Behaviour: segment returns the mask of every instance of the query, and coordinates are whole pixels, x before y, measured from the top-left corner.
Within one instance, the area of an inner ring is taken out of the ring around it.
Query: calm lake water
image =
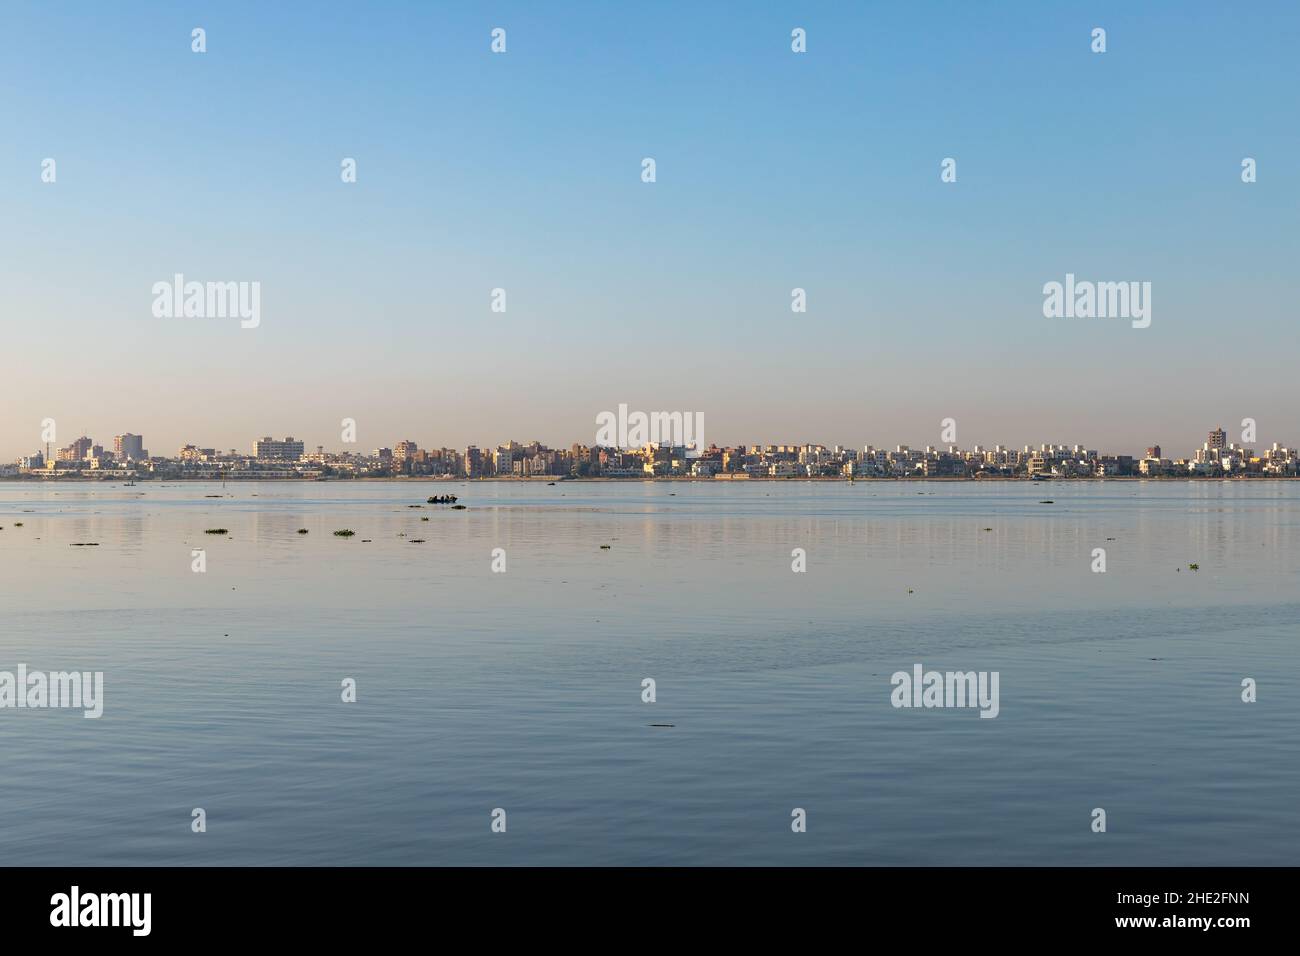
[[[1300,856],[1300,483],[1087,483],[388,483],[0,484],[0,669],[104,671],[104,716],[90,721],[77,710],[0,710],[0,857],[7,865],[222,864],[1295,864]],[[938,670],[999,671],[1000,715],[982,720],[975,709],[894,709],[889,675],[919,663]],[[457,493],[468,510],[416,505],[434,493]],[[207,833],[190,832],[194,807],[207,811]],[[794,807],[807,810],[807,833],[790,831]],[[1258,703],[1241,701],[1245,677],[1258,681]],[[793,548],[806,550],[807,573],[791,573]],[[1095,807],[1107,810],[1107,833],[1090,831]],[[507,832],[491,833],[491,812],[506,809]],[[657,702],[642,703],[642,679],[655,679]],[[356,679],[357,702],[341,701],[343,679]],[[206,550],[206,573],[192,572],[192,549]],[[1093,548],[1105,548],[1107,572],[1093,573]],[[493,548],[505,549],[506,573],[492,572]]]

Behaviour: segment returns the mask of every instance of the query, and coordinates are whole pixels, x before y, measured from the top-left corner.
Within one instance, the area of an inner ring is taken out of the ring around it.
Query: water
[[[10,865],[221,864],[1293,864],[1299,851],[1300,483],[1095,483],[460,483],[0,484],[0,669],[104,671],[104,716],[90,721],[74,710],[0,710],[0,858]],[[932,669],[1000,671],[1000,716],[981,720],[972,709],[893,709],[889,675],[919,662]],[[451,491],[470,509],[407,506]],[[1258,703],[1241,702],[1242,678],[1258,680]],[[792,548],[807,550],[807,573],[791,573]],[[791,833],[792,808],[807,810],[807,833]],[[492,809],[507,810],[507,833],[490,832]],[[1107,810],[1107,833],[1090,832],[1094,807]],[[341,680],[356,679],[358,702],[342,703]],[[207,833],[190,832],[194,807],[207,811]],[[656,680],[657,702],[641,702],[642,678]],[[507,573],[490,571],[496,547],[506,550]],[[194,548],[206,549],[206,573],[191,571]],[[1106,548],[1107,573],[1090,571],[1097,548]]]

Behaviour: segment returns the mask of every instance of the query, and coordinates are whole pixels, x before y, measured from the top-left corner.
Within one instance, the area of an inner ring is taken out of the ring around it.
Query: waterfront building
[[[288,436],[281,441],[268,436],[254,441],[253,446],[253,457],[260,460],[297,460],[302,457],[304,450],[304,442]]]

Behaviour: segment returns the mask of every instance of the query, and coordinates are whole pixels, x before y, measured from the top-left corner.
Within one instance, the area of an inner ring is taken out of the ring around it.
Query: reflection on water
[[[105,713],[95,722],[68,711],[0,710],[0,853],[10,863],[527,863],[1190,863],[1293,863],[1300,843],[1292,807],[1300,770],[1296,741],[1300,486],[1287,482],[1111,483],[283,483],[178,485],[0,484],[0,666],[105,671]],[[893,710],[888,676],[919,662],[928,668],[1001,671],[1001,715],[988,721],[971,711]],[[510,811],[507,835],[490,834],[488,813],[498,805]],[[452,491],[469,510],[424,505],[427,495]],[[209,833],[189,833],[190,809],[207,809]],[[808,808],[808,833],[788,831],[793,806]],[[1090,833],[1090,811],[1105,806],[1111,832]],[[1259,703],[1240,702],[1241,678],[1259,680]],[[342,678],[357,679],[358,703],[340,702]],[[657,703],[641,703],[642,678],[657,680]],[[506,549],[508,572],[491,572],[492,549]],[[807,573],[791,573],[792,549],[806,550]],[[1107,573],[1091,572],[1094,548],[1106,549]],[[207,573],[191,572],[193,550],[205,551]]]

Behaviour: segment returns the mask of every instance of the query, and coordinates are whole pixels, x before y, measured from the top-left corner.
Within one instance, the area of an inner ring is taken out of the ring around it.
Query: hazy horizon
[[[415,3],[302,10],[236,2],[215,7],[9,4],[0,36],[0,81],[10,92],[1,162],[7,360],[0,384],[0,454],[6,462],[39,449],[42,419],[56,419],[59,443],[138,431],[152,453],[172,455],[183,444],[242,450],[266,433],[338,449],[341,419],[355,419],[360,451],[408,438],[432,447],[538,440],[556,447],[594,442],[596,413],[618,407],[703,413],[706,442],[940,445],[940,421],[955,418],[958,445],[1076,443],[1127,455],[1158,442],[1170,456],[1188,455],[1218,425],[1236,441],[1243,417],[1258,422],[1258,446],[1300,443],[1300,378],[1294,372],[1298,180],[1293,59],[1300,7],[1268,2],[1240,11],[1206,2],[1136,9],[1127,4],[938,3],[874,8],[705,9],[678,2],[643,8],[590,3],[543,11],[518,3],[443,9]],[[1141,330],[1122,319],[1045,319],[1042,286],[1070,274],[1092,281],[1151,282],[1152,325]],[[260,282],[261,324],[245,329],[234,319],[154,317],[151,286],[178,273],[198,282]],[[494,27],[509,31],[506,54],[489,51]],[[1092,28],[1107,29],[1107,52],[1090,51]],[[1242,158],[1258,161],[1258,182],[1242,183]],[[807,30],[807,53],[791,52],[792,28]],[[191,52],[192,28],[206,29],[207,53]],[[791,313],[793,288],[806,289],[807,313]],[[490,311],[494,288],[508,291],[507,312]],[[941,161],[956,159],[957,182],[941,182]],[[656,182],[641,182],[642,158],[656,159]],[[357,160],[357,182],[341,182],[343,159]],[[44,159],[57,160],[57,181],[41,182]]]

